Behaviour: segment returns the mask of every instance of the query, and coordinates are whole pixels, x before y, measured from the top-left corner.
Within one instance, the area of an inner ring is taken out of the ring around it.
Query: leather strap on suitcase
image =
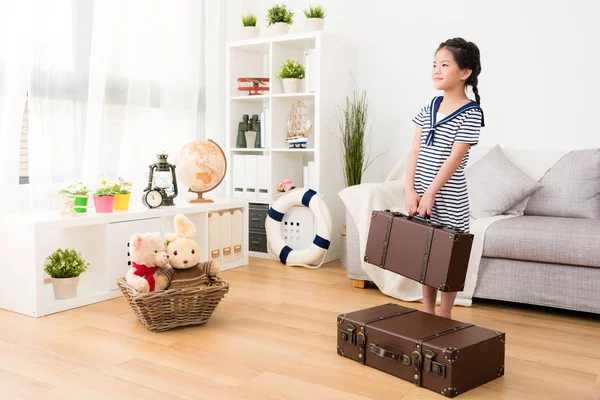
[[[434,353],[425,351],[425,360],[423,360],[423,355],[422,351],[423,343],[429,340],[436,338],[464,329],[474,326],[473,324],[464,324],[457,327],[445,330],[417,340],[416,343],[416,347],[412,354],[412,361],[414,365],[414,372],[413,383],[418,386],[421,386],[421,376],[423,372],[431,372],[433,365],[438,368],[437,374],[440,375],[444,374],[445,366],[440,363],[433,364],[432,359]]]

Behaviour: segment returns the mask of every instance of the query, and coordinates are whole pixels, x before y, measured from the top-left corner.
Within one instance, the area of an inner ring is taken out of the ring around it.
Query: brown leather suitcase
[[[434,224],[428,221],[396,212],[384,211],[373,211],[365,251],[364,261],[445,292],[463,291],[474,235],[469,233],[464,233],[451,227]]]
[[[391,303],[339,315],[337,321],[337,353],[343,356],[449,397],[453,397],[504,375],[505,347],[505,333],[495,331],[426,313]]]

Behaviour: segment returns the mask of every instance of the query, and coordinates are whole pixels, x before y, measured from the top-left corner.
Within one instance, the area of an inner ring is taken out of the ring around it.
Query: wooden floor
[[[224,272],[221,276],[231,284],[230,290],[206,326],[181,329],[158,334],[149,332],[134,317],[123,298],[113,300],[37,319],[0,310],[0,396],[2,400],[25,399],[128,399],[161,400],[182,399],[442,399],[441,395],[336,355],[336,315],[396,300],[385,296],[376,289],[355,289],[346,278],[344,269],[334,262],[316,270],[285,267],[275,262],[253,259],[251,266]],[[505,376],[459,396],[458,399],[596,399],[596,380],[600,372],[600,317],[495,303],[486,303],[467,308],[455,307],[453,318],[507,333]],[[422,303],[409,303],[409,307],[421,309]]]

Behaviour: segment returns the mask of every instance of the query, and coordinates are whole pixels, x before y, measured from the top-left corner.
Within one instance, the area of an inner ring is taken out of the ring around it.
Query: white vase
[[[257,26],[244,26],[242,30],[243,35],[243,39],[248,39],[255,38],[259,36],[260,28]]]
[[[271,30],[272,34],[277,35],[284,35],[288,33],[290,28],[290,25],[286,23],[282,22],[278,22],[274,24],[273,24],[271,28]]]
[[[54,294],[55,299],[69,299],[73,298],[77,296],[77,292],[79,280],[79,276],[75,277],[69,278],[51,278]]]
[[[295,78],[284,78],[283,81],[284,93],[296,93],[300,92],[300,89],[301,79]]]
[[[315,31],[322,30],[324,25],[324,19],[322,18],[309,18],[306,20],[306,24],[307,30],[311,31]]]

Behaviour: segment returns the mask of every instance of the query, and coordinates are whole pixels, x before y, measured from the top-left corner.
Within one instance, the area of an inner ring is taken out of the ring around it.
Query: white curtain
[[[0,197],[0,211],[5,210],[15,209],[19,200],[19,166],[21,126],[25,104],[28,80],[27,65],[28,61],[27,56],[27,3],[18,1],[0,1],[0,161],[0,186],[5,194]]]
[[[202,115],[204,108],[204,0],[30,0],[31,42],[29,110],[30,181],[37,201],[67,181],[81,179],[94,186],[99,179],[121,176],[134,181],[136,191],[141,191],[147,180],[148,165],[155,162],[157,153],[167,152],[170,162],[174,163],[179,149],[188,142],[203,137]]]

